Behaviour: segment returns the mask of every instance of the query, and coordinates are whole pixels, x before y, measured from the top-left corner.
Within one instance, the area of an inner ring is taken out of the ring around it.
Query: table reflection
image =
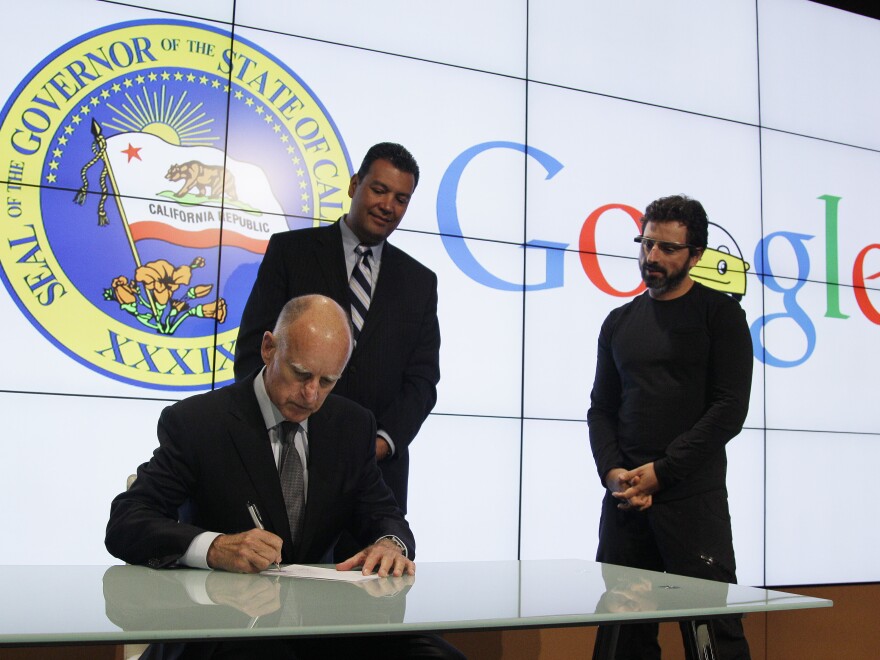
[[[179,630],[278,629],[331,626],[344,622],[348,625],[390,624],[403,622],[406,608],[406,595],[414,583],[415,577],[387,578],[355,583],[350,583],[238,574],[194,569],[155,570],[130,566],[111,566],[103,575],[103,590],[107,617],[124,631]]]
[[[699,589],[701,608],[714,607],[724,608],[727,604],[729,585],[725,583],[702,581],[698,587],[679,576],[669,574],[644,571],[635,571],[629,568],[610,564],[601,564],[601,570],[605,589],[596,606],[596,612],[621,614],[631,612],[654,612],[660,610],[674,610],[687,608],[693,603],[695,587]]]

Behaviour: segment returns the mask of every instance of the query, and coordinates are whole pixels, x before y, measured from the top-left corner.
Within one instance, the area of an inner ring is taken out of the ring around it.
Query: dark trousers
[[[416,659],[464,660],[465,656],[438,635],[415,635],[386,635],[322,638],[307,638],[284,640],[267,640],[253,639],[223,642],[201,642],[158,644],[152,644],[142,656],[143,660],[323,660],[339,658],[380,658],[389,660]]]
[[[728,583],[736,583],[734,554],[726,490],[721,489],[678,500],[656,503],[644,512],[617,509],[618,501],[606,492],[601,515],[597,561],[631,567],[664,572]],[[658,624],[629,624],[620,626],[615,658],[619,660],[647,660],[660,658],[660,648],[657,642]],[[743,633],[741,618],[712,619],[718,657],[722,660],[750,659],[748,644]],[[610,633],[607,628],[599,627],[597,645]]]

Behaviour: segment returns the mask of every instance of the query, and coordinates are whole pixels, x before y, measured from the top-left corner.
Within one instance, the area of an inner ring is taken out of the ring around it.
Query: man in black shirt
[[[752,344],[744,313],[736,301],[693,280],[689,275],[707,245],[708,221],[701,203],[683,196],[671,196],[651,202],[641,222],[639,266],[648,291],[609,314],[600,331],[596,373],[588,416],[591,447],[605,491],[599,534],[597,561],[733,583],[737,582],[726,487],[726,443],[740,432],[747,414],[752,374]],[[621,626],[616,658],[660,658],[656,623]],[[712,621],[720,658],[750,658],[740,619]],[[600,629],[599,644],[607,632]]]

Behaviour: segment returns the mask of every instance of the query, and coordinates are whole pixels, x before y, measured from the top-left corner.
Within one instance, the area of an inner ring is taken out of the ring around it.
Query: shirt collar
[[[353,253],[354,250],[361,242],[345,221],[347,214],[338,221],[340,226],[344,250],[346,254]],[[375,245],[370,246],[372,253],[371,257],[374,263],[381,262],[382,253],[384,245],[384,240]]]

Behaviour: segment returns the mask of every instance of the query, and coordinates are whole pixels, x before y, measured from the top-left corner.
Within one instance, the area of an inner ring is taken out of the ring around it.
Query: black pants
[[[407,658],[457,660],[464,660],[465,656],[439,636],[426,634],[416,635],[387,635],[269,640],[252,639],[226,642],[200,642],[161,644],[151,644],[141,658],[148,660],[323,660],[339,658],[379,658],[390,660],[399,660]]]
[[[601,515],[597,561],[636,568],[670,573],[728,583],[736,583],[734,554],[726,490],[721,489],[674,501],[656,503],[644,512],[617,509],[618,501],[606,492]],[[660,660],[660,650],[657,640],[658,624],[629,624],[621,626],[615,656],[618,660]],[[718,619],[711,621],[720,660],[741,660],[751,658],[739,617]],[[609,631],[600,627],[598,634],[601,641]]]

